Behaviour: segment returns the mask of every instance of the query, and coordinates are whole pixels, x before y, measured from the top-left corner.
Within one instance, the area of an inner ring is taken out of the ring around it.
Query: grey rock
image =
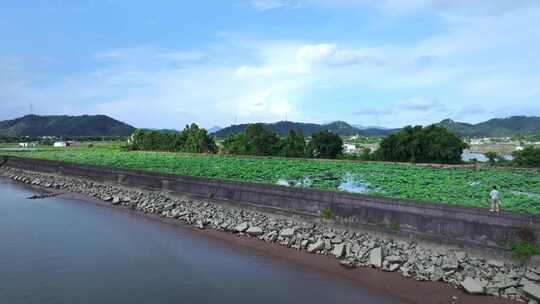
[[[488,259],[487,264],[493,267],[500,268],[504,267],[504,262],[497,260],[489,260]]]
[[[390,255],[392,256],[388,256],[383,259],[386,261],[387,261],[392,264],[396,263],[400,263],[404,260],[399,256],[395,255]]]
[[[528,280],[522,280],[523,284],[523,290],[527,295],[535,300],[540,300],[540,286]]]
[[[456,254],[455,255],[458,260],[459,261],[463,261],[467,258],[467,254],[466,252],[458,251],[454,253]]]
[[[205,228],[204,225],[203,221],[199,220],[197,220],[195,224],[195,228],[196,227],[199,229],[203,229]]]
[[[382,267],[383,257],[382,253],[382,249],[381,247],[377,247],[377,248],[372,249],[370,253],[370,265],[375,267],[378,268]]]
[[[445,259],[442,265],[442,269],[446,271],[455,270],[459,267],[459,263],[457,259],[453,257],[449,257]]]
[[[121,201],[119,197],[113,197],[112,202],[113,205],[117,205],[121,203]]]
[[[389,267],[389,271],[393,272],[397,270],[398,268],[399,270],[400,264],[393,264]]]
[[[280,236],[285,237],[292,237],[295,233],[295,229],[293,228],[286,228],[282,230],[279,233]]]
[[[175,203],[172,203],[165,205],[163,209],[165,211],[167,211],[173,209],[175,207]]]
[[[256,236],[260,235],[264,233],[262,229],[260,227],[252,226],[253,227],[249,227],[246,231],[247,234],[251,235]]]
[[[246,222],[244,222],[238,225],[234,228],[234,231],[241,233],[246,231],[248,228],[248,223]]]
[[[315,243],[308,245],[307,250],[309,253],[313,253],[322,249],[323,249],[324,245],[324,241],[320,239],[315,242]]]
[[[331,238],[331,243],[334,244],[339,244],[343,242],[343,240],[341,238],[337,237],[332,239]]]
[[[340,258],[344,255],[345,247],[344,249],[344,244],[338,244],[334,246],[334,249],[332,253],[336,258]]]
[[[331,240],[325,239],[324,242],[324,249],[328,251],[331,250],[332,250],[332,245],[330,241]]]
[[[540,276],[535,273],[529,271],[525,273],[525,278],[526,278],[533,281],[540,281]]]
[[[342,267],[350,268],[354,268],[355,266],[354,261],[352,260],[345,259],[340,261],[340,265],[344,266]]]
[[[462,284],[461,285],[465,290],[465,291],[471,294],[483,294],[484,292],[484,288],[480,282],[470,277],[466,277],[464,281],[460,283]]]
[[[508,288],[504,290],[504,294],[509,295],[516,295],[518,292],[516,288],[512,287],[511,287],[509,288]]]

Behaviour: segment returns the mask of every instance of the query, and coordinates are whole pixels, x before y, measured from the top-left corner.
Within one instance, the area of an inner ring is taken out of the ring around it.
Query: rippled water
[[[235,248],[227,243],[209,240],[192,231],[107,208],[59,197],[39,200],[26,200],[33,192],[0,178],[0,303],[18,304],[37,303],[116,303],[296,303],[398,303],[398,301],[367,290],[353,283],[296,266],[283,260],[272,258],[251,250]]]

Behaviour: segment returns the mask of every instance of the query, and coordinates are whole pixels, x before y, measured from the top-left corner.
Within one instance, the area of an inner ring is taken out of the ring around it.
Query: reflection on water
[[[479,162],[486,162],[489,160],[488,159],[484,154],[480,153],[476,153],[464,152],[461,157],[463,161],[471,161],[475,160]],[[510,161],[513,160],[513,156],[511,155],[503,155],[503,158]]]
[[[343,181],[339,184],[338,189],[344,191],[355,193],[366,193],[373,192],[371,188],[370,190],[369,184],[361,181],[355,180],[353,175],[349,173],[347,173],[343,179]]]
[[[313,183],[312,179],[309,177],[303,177],[305,178],[299,180],[297,179],[287,179],[283,178],[278,180],[276,183],[278,185],[290,187],[311,187]]]
[[[271,258],[262,253],[236,247],[231,244],[208,239],[195,232],[111,209],[59,197],[39,200],[28,200],[24,198],[32,195],[30,191],[0,179],[0,239],[2,243],[0,247],[0,303],[18,304],[29,303],[51,304],[120,303],[265,303],[399,303],[399,301],[370,291],[351,282],[298,267],[283,260]]]

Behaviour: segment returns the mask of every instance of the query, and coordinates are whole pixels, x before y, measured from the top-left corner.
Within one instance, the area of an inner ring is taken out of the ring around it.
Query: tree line
[[[266,128],[261,124],[251,124],[242,132],[230,135],[223,140],[221,152],[227,154],[264,156],[301,157],[334,158],[341,156],[343,152],[343,142],[341,137],[327,130],[322,130],[312,135],[308,142],[304,136],[301,130],[290,130],[286,136],[281,137]],[[209,135],[207,131],[193,123],[180,132],[170,133],[139,129],[129,138],[128,150],[153,151],[181,152],[198,153],[216,153],[221,151],[213,138]]]
[[[130,150],[153,151],[182,152],[195,153],[215,153],[218,151],[217,146],[213,138],[208,133],[206,129],[200,128],[194,123],[187,125],[181,132],[175,133],[165,133],[156,131],[137,129],[130,138],[127,148]]]
[[[358,155],[352,156],[343,154],[343,141],[341,137],[330,131],[323,129],[306,138],[301,130],[290,130],[287,135],[281,136],[258,123],[248,125],[244,131],[227,136],[219,148],[212,136],[204,129],[193,123],[180,132],[169,133],[139,129],[130,137],[129,150],[161,151],[199,153],[219,153],[238,155],[271,156],[298,158],[321,158],[336,159],[334,158],[420,163],[437,163],[454,164],[462,162],[461,157],[464,149],[468,148],[468,144],[442,126],[432,125],[426,127],[418,126],[408,126],[393,134],[386,136],[381,140],[379,148],[373,154],[368,148]],[[524,150],[515,152],[511,165],[536,167],[540,166],[540,149],[527,146]]]
[[[512,154],[513,159],[510,161],[501,155],[495,152],[491,151],[484,153],[484,155],[487,159],[490,165],[512,165],[520,167],[540,167],[540,148],[537,148],[531,145],[525,147],[521,150],[515,151]]]
[[[343,153],[343,141],[341,137],[330,131],[324,129],[312,134],[310,140],[306,140],[303,134],[302,130],[290,130],[286,136],[280,137],[274,132],[265,128],[262,124],[249,124],[243,132],[230,135],[223,140],[223,150],[225,153],[241,155],[272,156],[318,158],[335,158],[340,157]]]

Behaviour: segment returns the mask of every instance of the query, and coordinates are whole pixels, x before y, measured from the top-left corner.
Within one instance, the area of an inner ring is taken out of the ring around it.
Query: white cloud
[[[394,106],[394,108],[402,110],[423,111],[428,111],[439,110],[444,109],[444,105],[437,101],[420,97],[413,97],[398,101]]]
[[[254,0],[250,2],[256,9],[264,11],[278,8],[290,5],[289,1],[273,0]]]

